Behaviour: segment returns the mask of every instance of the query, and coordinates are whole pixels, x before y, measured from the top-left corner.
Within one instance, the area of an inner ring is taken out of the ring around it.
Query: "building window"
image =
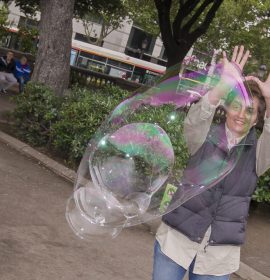
[[[76,33],[74,38],[79,41],[91,44],[94,44],[96,42],[96,38],[92,37],[89,37],[85,35],[80,33]],[[102,41],[101,46],[103,46],[104,41]]]
[[[160,54],[158,58],[158,62],[157,64],[164,66],[166,66],[167,62],[167,57],[164,46],[163,45],[160,53]]]
[[[164,60],[167,60],[167,56],[166,53],[165,48],[163,45],[159,56],[159,57]]]
[[[135,26],[133,26],[131,30],[130,34],[126,48],[125,53],[128,55],[138,58],[150,61],[153,50],[155,45],[156,39],[156,38],[149,34],[148,34],[139,28]]]
[[[38,29],[39,25],[39,21],[32,19],[21,16],[20,15],[19,24],[18,22],[18,27],[28,28],[33,29]]]

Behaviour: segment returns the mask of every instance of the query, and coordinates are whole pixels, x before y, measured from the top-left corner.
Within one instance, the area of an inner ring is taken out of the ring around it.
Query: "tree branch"
[[[183,28],[183,31],[184,29],[185,33],[189,33],[189,32],[192,27],[196,22],[198,19],[209,5],[214,1],[214,2],[218,2],[214,0],[205,0],[197,10],[190,20],[187,22]]]
[[[179,8],[181,9],[185,3],[185,1],[183,0],[179,0]]]
[[[195,8],[200,1],[201,0],[196,0],[192,1],[186,1],[184,4],[184,1],[178,1],[180,2],[180,6],[177,14],[173,23],[173,35],[176,40],[177,40],[181,37],[182,31],[182,27],[181,27],[183,19]]]
[[[223,2],[223,0],[215,0],[215,1],[210,9],[207,14],[202,24],[189,35],[190,39],[195,42],[195,40],[206,32],[214,18],[217,11]]]

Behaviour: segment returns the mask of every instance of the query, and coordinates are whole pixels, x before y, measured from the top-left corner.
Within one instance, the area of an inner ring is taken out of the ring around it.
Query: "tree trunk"
[[[182,42],[178,45],[175,41],[170,41],[165,36],[167,35],[164,35],[162,39],[163,39],[163,43],[166,39],[168,43],[169,42],[170,42],[169,47],[167,47],[166,54],[167,56],[166,73],[165,77],[166,79],[179,74],[181,67],[183,61],[186,55],[192,46],[194,42]]]
[[[175,45],[174,48],[169,50],[167,56],[168,59],[166,67],[169,68],[177,64],[181,64],[185,57],[188,52],[192,46],[192,43],[188,44],[179,44],[181,45],[173,44]]]
[[[165,74],[162,79],[163,80],[164,80],[168,79],[172,77],[178,76],[181,68],[182,63],[185,57],[185,56],[189,49],[188,48],[187,52],[185,48],[179,48],[174,51],[169,53],[171,54],[167,55],[168,61],[166,66],[166,70]]]
[[[41,14],[40,27],[39,46],[36,58],[36,61],[32,78],[33,81],[43,83],[51,87],[57,95],[62,95],[67,88],[69,83],[70,67],[71,40],[72,36],[72,23],[75,0],[40,0],[40,6]]]

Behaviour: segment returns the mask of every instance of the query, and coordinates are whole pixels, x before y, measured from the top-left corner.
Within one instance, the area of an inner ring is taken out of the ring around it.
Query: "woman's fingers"
[[[251,80],[255,82],[256,82],[260,89],[262,89],[263,82],[258,78],[253,76],[248,76],[244,78],[248,81],[252,81]]]
[[[256,82],[258,81],[256,80],[260,80],[256,77],[252,76],[247,76],[244,78],[248,81],[252,80]]]
[[[268,76],[265,82],[270,83],[270,71],[268,75]]]
[[[250,52],[248,49],[244,54],[244,47],[242,44],[239,49],[239,46],[235,46],[234,48],[232,57],[231,62],[233,62],[238,65],[241,70],[243,69],[249,57],[250,53]]]
[[[234,49],[231,61],[235,62],[236,60],[236,59],[238,52],[238,46],[235,46]]]
[[[258,77],[252,76],[248,76],[244,79],[248,80],[252,80],[258,83],[258,84],[269,83],[270,81],[270,72],[266,80],[264,81],[266,82],[262,82]]]
[[[270,72],[267,79],[265,82],[262,82],[259,78],[252,76],[248,76],[247,75],[246,80],[254,80],[252,81],[256,82],[260,89],[262,94],[264,97],[265,98],[269,99],[270,97]]]
[[[243,69],[250,55],[250,52],[251,51],[247,50],[242,58],[242,59],[239,64],[241,69]]]
[[[244,46],[242,45],[241,45],[238,53],[235,61],[237,64],[240,64],[241,58],[242,60],[244,50]]]

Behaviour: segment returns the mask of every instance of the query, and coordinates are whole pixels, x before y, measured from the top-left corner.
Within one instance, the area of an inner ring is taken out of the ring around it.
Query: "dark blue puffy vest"
[[[223,158],[224,162],[229,161],[236,157],[237,152],[241,152],[240,157],[232,171],[223,179],[213,187],[192,198],[171,212],[163,216],[163,222],[185,235],[193,241],[200,243],[202,240],[209,226],[211,225],[211,233],[209,245],[240,245],[244,243],[245,233],[248,214],[251,197],[256,187],[258,177],[256,174],[256,150],[257,142],[255,128],[251,129],[246,137],[237,145],[228,151],[224,124],[211,127],[206,140],[200,148],[190,159],[185,172],[187,172],[196,166],[211,154],[218,153],[218,157]],[[175,194],[173,199],[177,199],[181,191],[180,189]]]

